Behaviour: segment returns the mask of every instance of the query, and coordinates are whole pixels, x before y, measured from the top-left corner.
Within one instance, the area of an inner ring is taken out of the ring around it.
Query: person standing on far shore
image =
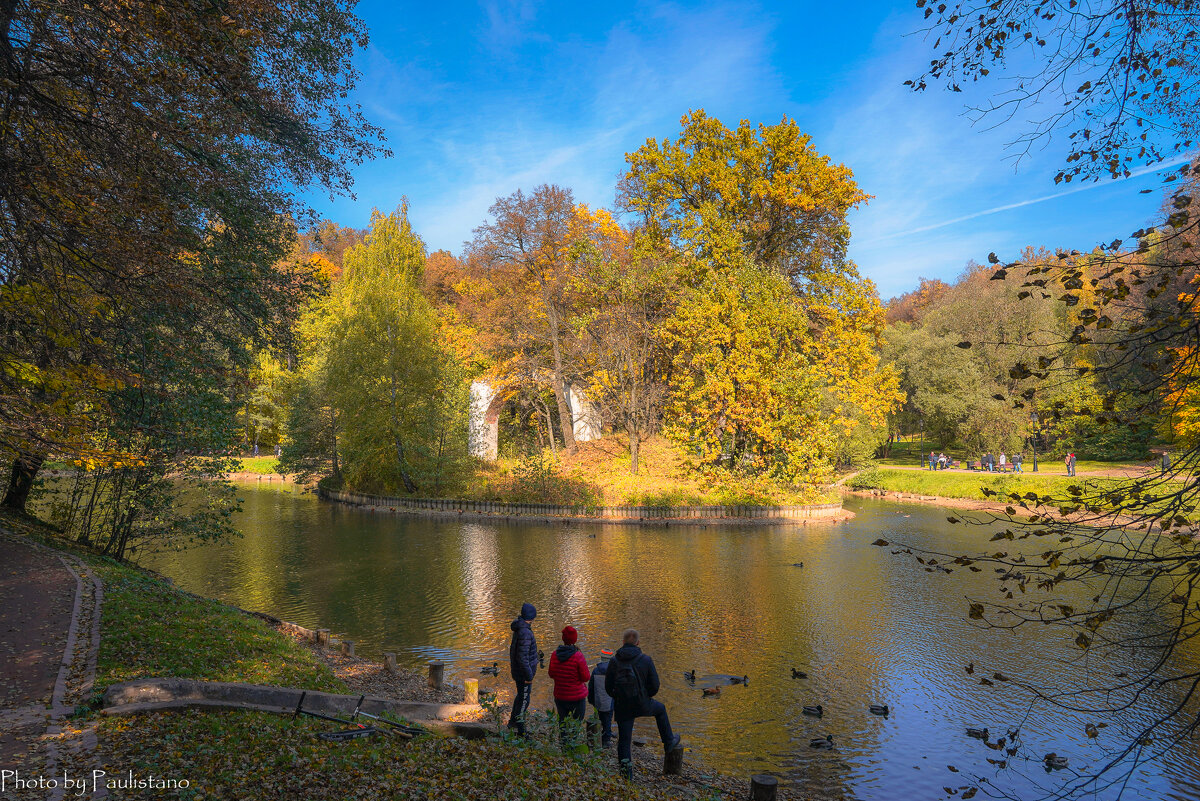
[[[519,616],[510,624],[513,632],[510,648],[510,664],[511,674],[516,686],[511,715],[507,725],[521,736],[525,736],[526,732],[525,722],[529,706],[533,679],[538,668],[538,654],[537,645],[530,623],[536,616],[536,609],[531,603],[524,603]]]

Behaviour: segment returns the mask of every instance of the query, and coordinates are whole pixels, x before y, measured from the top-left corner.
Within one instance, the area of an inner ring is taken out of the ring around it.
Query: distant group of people
[[[995,454],[987,453],[980,457],[980,468],[989,472],[1004,472],[1010,467],[1012,472],[1019,473],[1023,472],[1023,454],[1019,453],[1009,458],[1005,453],[1001,452],[998,458]],[[945,454],[931,451],[927,463],[929,470],[946,470],[954,465],[953,459]],[[1069,466],[1069,474],[1073,476],[1073,460]]]
[[[1001,452],[998,458],[993,454],[989,453],[981,457],[981,465],[984,470],[990,472],[1005,472],[1006,468],[1010,468],[1013,473],[1023,473],[1023,454],[1017,453],[1010,459],[1005,453]]]
[[[660,688],[659,677],[652,658],[641,651],[639,634],[634,628],[624,631],[622,646],[615,652],[602,648],[597,664],[591,668],[578,646],[578,630],[568,625],[561,632],[562,642],[550,656],[547,672],[554,684],[555,706],[564,736],[571,720],[583,722],[588,702],[596,709],[601,726],[601,744],[606,748],[612,744],[612,721],[617,723],[617,754],[623,774],[632,779],[632,731],[636,717],[654,716],[665,753],[679,747],[680,736],[673,734],[665,705],[654,699]],[[516,690],[508,727],[524,737],[532,685],[540,662],[538,649],[531,623],[538,613],[531,603],[524,603],[519,616],[511,623],[510,666]]]

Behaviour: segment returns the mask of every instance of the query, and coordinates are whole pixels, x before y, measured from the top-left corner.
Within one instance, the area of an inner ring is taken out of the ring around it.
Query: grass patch
[[[105,584],[101,647],[98,655],[97,688],[138,678],[171,676],[217,681],[235,681],[339,692],[346,692],[345,686],[303,646],[271,629],[265,622],[219,603],[180,592],[166,581],[130,567],[107,561],[96,565]]]
[[[569,798],[587,801],[679,799],[679,792],[664,783],[656,786],[630,785],[616,775],[614,754],[568,757],[543,746],[442,738],[426,736],[407,743],[382,736],[343,743],[327,743],[316,738],[316,732],[333,730],[338,726],[305,719],[296,721],[264,713],[190,711],[102,721],[100,736],[105,768],[112,777],[132,769],[137,776],[188,778],[193,786],[176,794],[181,799],[236,799],[247,801],[266,799],[524,799]],[[163,798],[163,791],[133,792],[121,798]]]
[[[880,466],[909,467],[920,467],[923,454],[927,458],[930,451],[943,452],[926,442],[923,449],[920,442],[905,442],[894,443],[888,457],[876,460]],[[1142,467],[1153,463],[1128,461],[1120,462],[1111,462],[1077,459],[1076,466],[1077,472],[1107,471]],[[1065,463],[1061,457],[1039,454],[1039,472],[1035,477],[1045,474],[1066,476]],[[959,451],[946,451],[947,455],[964,463],[968,460],[978,461],[982,454],[964,454]],[[1032,471],[1033,460],[1032,451],[1028,450],[1024,452],[1024,469],[1027,475]],[[1000,452],[996,452],[997,459]]]
[[[822,503],[838,499],[836,495],[812,486],[787,487],[766,479],[741,477],[719,472],[704,475],[690,469],[679,447],[663,437],[653,437],[640,445],[638,474],[630,473],[631,461],[624,436],[609,436],[592,442],[579,443],[572,453],[559,453],[556,460],[546,459],[553,474],[544,476],[528,467],[528,461],[503,458],[483,466],[475,479],[461,496],[473,500],[618,506],[784,505]]]
[[[238,460],[238,472],[261,474],[279,474],[279,468],[278,460],[273,456],[261,456],[257,457],[245,457]]]
[[[976,472],[898,470],[880,467],[863,471],[848,483],[855,489],[880,489],[911,494],[982,500],[997,500],[986,495],[980,489],[985,487],[1004,495],[1015,492],[1022,495],[1029,492],[1063,498],[1070,497],[1067,487],[1072,486],[1093,486],[1099,490],[1114,484],[1120,479],[1090,478],[1069,479],[1063,476],[1050,476],[1039,474],[1007,474]]]

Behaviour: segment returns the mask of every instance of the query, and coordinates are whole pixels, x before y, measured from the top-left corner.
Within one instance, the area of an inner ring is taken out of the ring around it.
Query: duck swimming
[[[482,675],[498,676],[499,672],[498,663],[494,662],[492,666],[488,667],[488,666],[483,667],[480,671]]]
[[[791,670],[792,678],[794,679],[801,678],[799,679],[807,678],[807,673],[803,671],[797,670],[794,666]]]
[[[1058,770],[1068,768],[1069,761],[1067,757],[1060,756],[1053,752],[1045,755],[1044,760],[1047,770]]]
[[[966,730],[967,736],[978,739],[987,740],[989,736],[989,732],[988,728],[978,728],[968,727]]]
[[[748,676],[744,676],[740,677],[730,677],[730,683],[735,685],[740,684],[748,684]]]
[[[705,696],[715,696],[720,694],[720,687],[706,687],[702,689],[702,694]]]
[[[823,738],[815,738],[810,741],[810,747],[818,749],[831,749],[833,746],[833,740],[832,735],[827,735]]]
[[[683,676],[687,682],[695,682],[696,678],[696,672],[694,669],[689,671],[684,672]]]
[[[869,710],[872,714],[884,716],[888,716],[890,711],[888,705],[873,704],[869,706]]]
[[[802,712],[807,715],[819,717],[823,716],[823,707],[820,705],[806,705],[802,707]]]

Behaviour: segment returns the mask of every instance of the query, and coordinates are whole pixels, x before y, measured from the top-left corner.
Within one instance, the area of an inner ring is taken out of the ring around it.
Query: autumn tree
[[[666,414],[667,427],[705,463],[791,481],[810,481],[824,477],[842,453],[860,449],[842,447],[866,429],[870,439],[883,427],[887,412],[899,399],[895,374],[879,364],[878,349],[885,318],[875,289],[844,256],[849,237],[846,213],[867,198],[854,182],[850,171],[819,154],[792,120],[754,127],[744,120],[734,131],[699,110],[682,119],[683,130],[677,140],[651,141],[626,157],[630,167],[620,186],[624,205],[639,216],[648,238],[681,255],[678,306],[664,326],[672,356],[671,395]]]
[[[571,190],[551,185],[541,185],[527,195],[521,189],[507,197],[498,199],[489,210],[492,219],[476,229],[466,254],[485,275],[489,298],[486,309],[481,309],[477,321],[493,340],[495,353],[516,361],[512,366],[519,372],[545,371],[555,398],[562,441],[566,448],[574,447],[573,421],[566,390],[571,380],[569,352],[573,333],[568,321],[572,314],[572,268],[571,247],[577,235],[575,201]]]
[[[600,411],[603,421],[626,433],[630,456],[630,472],[637,474],[640,444],[658,429],[667,390],[666,379],[670,357],[663,329],[677,302],[677,263],[673,253],[660,249],[651,239],[623,230],[607,212],[580,210],[593,224],[593,235],[577,240],[575,257],[579,265],[576,281],[577,307],[574,323],[579,332],[577,362],[585,377],[588,400]]]
[[[707,261],[729,262],[739,255],[786,275],[800,290],[844,269],[850,233],[845,215],[868,198],[853,181],[851,170],[821,155],[795,122],[786,118],[778,124],[753,126],[745,119],[733,131],[700,109],[682,118],[680,136],[673,141],[652,139],[627,157],[629,168],[619,187],[624,207],[640,216],[647,228],[680,250]]]
[[[20,509],[44,456],[80,454],[98,440],[79,428],[87,414],[103,417],[122,391],[153,382],[115,346],[136,326],[171,317],[194,353],[208,353],[194,339],[216,326],[236,360],[248,364],[252,345],[271,339],[279,305],[292,302],[293,282],[275,268],[290,247],[303,207],[295,201],[297,188],[315,185],[336,193],[349,189],[351,165],[378,152],[378,131],[344,100],[358,78],[350,59],[367,40],[348,3],[299,0],[197,4],[47,2],[22,0],[0,4],[0,204],[0,406],[0,450],[15,461],[5,504]],[[104,424],[122,418],[114,409]]]

